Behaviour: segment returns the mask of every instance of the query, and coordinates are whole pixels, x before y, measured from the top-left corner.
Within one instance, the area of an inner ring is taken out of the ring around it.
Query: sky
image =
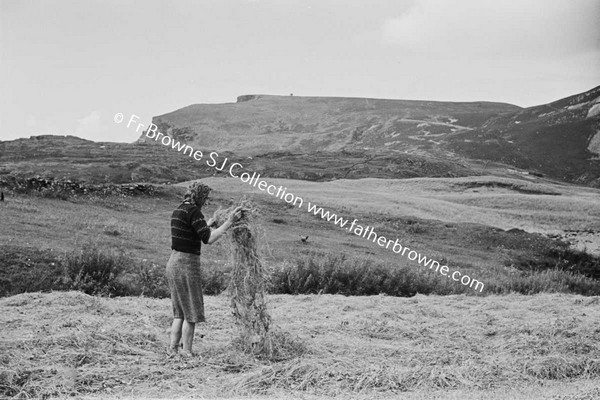
[[[73,135],[97,141],[133,142],[140,134],[113,122],[114,113],[135,114],[147,125],[153,117],[196,103],[232,103],[241,94],[271,94],[303,96],[331,96],[450,101],[494,101],[510,103],[525,107],[549,102],[600,86],[600,0],[191,0],[0,0],[0,141],[43,134]]]

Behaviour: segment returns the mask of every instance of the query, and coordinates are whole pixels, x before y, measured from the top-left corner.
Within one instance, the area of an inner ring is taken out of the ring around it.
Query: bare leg
[[[172,323],[170,339],[171,339],[170,348],[171,351],[176,352],[179,348],[179,344],[182,337],[182,329],[183,319],[179,318],[175,318]]]
[[[184,352],[188,352],[193,354],[192,351],[192,345],[194,336],[195,328],[195,323],[187,322],[189,321],[184,321],[183,326],[183,338],[182,336],[183,348]]]

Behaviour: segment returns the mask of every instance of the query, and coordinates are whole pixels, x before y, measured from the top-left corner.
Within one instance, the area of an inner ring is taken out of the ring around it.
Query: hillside
[[[561,180],[600,187],[600,86],[589,91],[547,104],[524,109],[517,112],[495,117],[486,122],[482,127],[471,131],[457,132],[450,144],[450,148],[466,157],[491,160],[519,167],[523,169],[537,171]]]
[[[219,104],[196,104],[153,118],[158,130],[188,144],[248,156],[286,152],[308,155],[318,152],[330,155],[330,160],[344,158],[344,152],[371,154],[389,154],[393,157],[402,154],[426,157],[456,168],[476,160],[491,161],[569,182],[587,185],[600,185],[600,139],[596,134],[600,128],[600,86],[584,93],[543,105],[524,109],[510,104],[486,102],[473,102],[469,103],[351,98],[251,95],[239,96],[237,103]],[[155,143],[142,134],[137,143]]]
[[[197,161],[167,147],[141,143],[127,144],[89,141],[72,136],[50,136],[46,135],[0,142],[0,186],[5,185],[14,177],[29,178],[33,176],[78,181],[95,184],[143,182],[156,183],[168,183],[186,181],[216,175],[227,175],[227,170],[220,172],[208,166],[205,161]],[[219,155],[241,163],[248,169],[267,177],[322,181],[343,178],[355,179],[369,177],[385,178],[448,177],[478,175],[476,166],[439,159],[429,156],[385,152],[367,153],[363,151],[321,152],[308,153],[272,152],[253,157],[240,156],[230,152],[219,151]],[[208,153],[211,149],[201,148]]]
[[[277,151],[309,153],[317,151],[359,150],[407,150],[426,149],[442,134],[472,129],[479,126],[491,117],[501,113],[518,111],[518,107],[506,104],[482,102],[462,103],[351,98],[248,95],[238,97],[238,102],[230,104],[202,104],[189,106],[152,119],[161,132],[167,133],[178,139],[204,147],[251,155]],[[143,135],[139,141],[146,141]]]

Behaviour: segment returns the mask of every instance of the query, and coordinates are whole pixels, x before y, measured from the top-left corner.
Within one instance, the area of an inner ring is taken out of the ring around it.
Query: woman
[[[210,227],[213,223],[212,219],[206,222],[201,210],[202,206],[206,203],[211,189],[202,183],[194,182],[188,189],[185,195],[183,203],[172,213],[171,221],[172,251],[170,258],[167,264],[166,273],[170,290],[174,317],[171,330],[169,354],[177,353],[182,340],[183,348],[181,355],[188,357],[193,356],[192,345],[196,322],[205,322],[201,275],[200,260],[201,244],[211,244],[218,240],[240,217],[241,207],[236,208],[231,214],[228,220],[217,229],[212,230]]]

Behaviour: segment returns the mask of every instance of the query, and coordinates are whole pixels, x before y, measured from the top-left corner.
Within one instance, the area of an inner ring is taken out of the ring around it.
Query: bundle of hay
[[[258,232],[256,227],[253,223],[253,218],[257,213],[257,208],[250,200],[242,199],[238,205],[243,207],[241,218],[233,224],[228,233],[227,240],[230,250],[230,261],[232,265],[231,277],[228,289],[231,300],[231,304],[236,321],[241,326],[241,337],[244,349],[269,357],[273,354],[273,345],[269,329],[271,318],[267,310],[265,295],[267,290],[268,275],[259,257],[257,245]],[[237,206],[237,204],[227,209],[218,209],[213,216],[216,226],[222,225]]]

